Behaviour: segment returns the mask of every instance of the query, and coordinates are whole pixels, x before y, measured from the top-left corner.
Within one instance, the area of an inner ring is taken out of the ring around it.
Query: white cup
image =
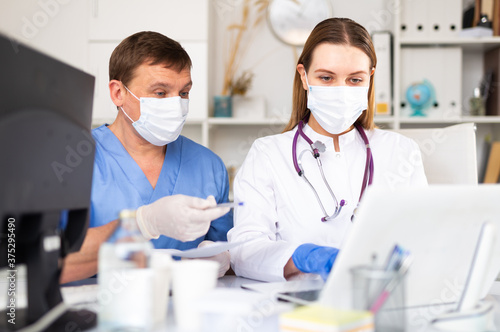
[[[162,252],[163,251],[154,250],[151,255],[150,261],[150,265],[154,272],[153,280],[154,294],[153,317],[155,324],[161,324],[165,323],[167,315],[168,306],[171,275],[171,270],[173,262],[170,254]]]
[[[201,326],[201,314],[197,305],[197,301],[216,286],[217,282],[219,263],[207,260],[182,260],[174,263],[172,271],[173,291],[173,301],[175,316],[177,327],[181,330],[198,330]]]

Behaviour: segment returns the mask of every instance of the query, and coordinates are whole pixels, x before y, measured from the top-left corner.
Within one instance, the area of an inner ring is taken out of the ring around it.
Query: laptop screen
[[[394,191],[372,187],[367,191],[361,203],[350,234],[345,239],[336,262],[321,293],[320,300],[322,304],[348,309],[351,305],[351,267],[372,264],[373,256],[377,257],[376,264],[381,265],[396,243],[410,251],[413,257],[413,262],[406,276],[406,306],[410,306],[458,302],[468,276],[482,225],[487,221],[495,223],[497,232],[494,253],[485,276],[481,292],[481,298],[487,294],[500,270],[500,185],[463,186],[459,185],[442,185],[425,188],[411,188]]]

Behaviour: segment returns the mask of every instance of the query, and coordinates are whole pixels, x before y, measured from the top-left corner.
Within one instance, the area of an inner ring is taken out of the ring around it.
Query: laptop
[[[351,267],[373,264],[373,257],[376,257],[376,264],[382,266],[396,243],[410,251],[413,257],[413,262],[406,276],[406,307],[434,304],[447,304],[459,301],[468,277],[483,223],[488,221],[496,224],[496,239],[490,263],[484,276],[480,294],[481,299],[486,296],[500,271],[500,185],[483,185],[475,186],[453,185],[436,185],[423,188],[410,188],[393,190],[371,187],[366,191],[350,232],[342,244],[340,252],[326,283],[306,281],[304,285],[308,299],[302,298],[301,285],[304,281],[297,281],[278,283],[242,285],[242,287],[259,291],[274,289],[277,297],[301,304],[317,302],[324,305],[347,309],[351,308]],[[311,297],[311,291],[318,290],[319,298]]]

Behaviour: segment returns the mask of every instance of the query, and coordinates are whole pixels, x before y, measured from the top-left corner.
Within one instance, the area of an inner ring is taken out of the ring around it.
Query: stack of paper
[[[493,36],[493,30],[490,28],[478,26],[476,27],[467,28],[460,30],[459,35],[461,37],[489,37]]]
[[[317,305],[299,307],[293,311],[285,313],[280,316],[280,332],[374,332],[374,321],[372,313],[368,311],[361,311],[341,310]]]

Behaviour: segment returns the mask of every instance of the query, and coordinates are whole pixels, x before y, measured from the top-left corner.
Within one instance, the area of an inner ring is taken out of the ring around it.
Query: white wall
[[[111,123],[116,115],[116,108],[109,99],[108,80],[108,65],[111,52],[122,39],[136,32],[144,30],[158,31],[180,42],[190,54],[193,61],[192,77],[194,82],[190,104],[190,119],[206,118],[208,106],[207,75],[208,22],[207,17],[208,2],[204,0],[149,0],[146,6],[145,1],[127,0],[26,0],[20,1],[0,0],[0,32],[18,41],[89,73],[96,77],[96,87],[94,97],[93,124]]]
[[[87,7],[87,1],[69,0],[24,0],[20,1],[0,0],[0,32],[32,47],[50,55],[55,58],[68,63],[78,68],[85,70],[87,59],[86,45],[87,41]]]

